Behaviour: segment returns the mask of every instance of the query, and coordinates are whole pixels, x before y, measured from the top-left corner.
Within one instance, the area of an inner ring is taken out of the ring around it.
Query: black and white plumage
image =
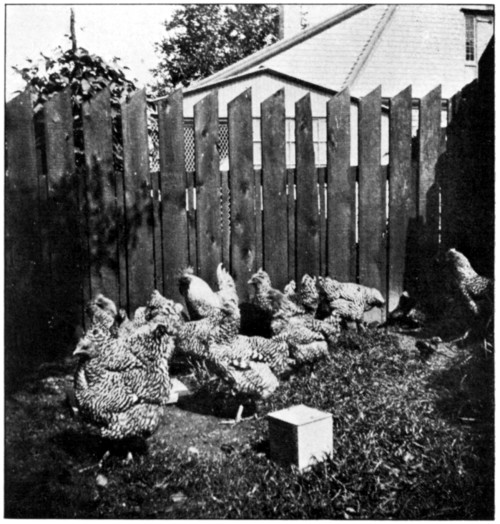
[[[118,336],[130,334],[147,323],[145,316],[146,312],[146,307],[142,306],[136,309],[132,318],[133,319],[129,319],[125,310],[121,308],[118,313],[118,320],[119,324],[118,329]]]
[[[174,322],[166,323],[148,322],[134,329],[130,327],[121,331],[113,320],[109,306],[102,309],[95,300],[87,309],[91,316],[91,325],[76,347],[74,354],[79,357],[74,382],[75,396],[78,409],[84,419],[98,428],[102,436],[116,440],[132,437],[146,438],[155,430],[161,416],[162,410],[168,399],[171,388],[168,361],[173,351],[178,325]]]
[[[318,277],[318,284],[322,306],[326,310],[328,314],[335,313],[343,320],[348,321],[355,321],[359,328],[362,323],[364,313],[375,307],[381,307],[385,304],[385,300],[382,295],[377,289],[353,283],[343,283],[329,277]]]
[[[476,331],[484,336],[486,331],[490,325],[493,316],[494,306],[494,283],[492,279],[479,275],[474,269],[465,255],[453,248],[447,251],[442,258],[441,264],[444,277],[448,282],[448,286],[455,299],[452,303],[451,308],[461,307],[465,314],[464,322],[467,333],[471,330]],[[447,314],[451,313],[447,310]]]
[[[294,366],[301,366],[305,364],[311,364],[320,359],[328,356],[328,343],[335,344],[339,330],[339,326],[327,325],[323,326],[323,322],[315,319],[313,315],[306,312],[305,308],[295,302],[286,295],[272,288],[270,280],[265,272],[261,270],[252,277],[251,282],[255,289],[254,299],[259,306],[268,313],[271,319],[272,340],[286,343],[288,347],[289,357]],[[309,283],[310,276],[304,280]]]
[[[261,268],[249,279],[248,283],[253,289],[251,303],[268,315],[270,320],[276,311],[276,305],[280,304],[298,313],[304,312],[303,308],[298,305],[295,301],[290,298],[293,294],[293,285],[289,284],[290,287],[287,295],[272,287],[271,280],[268,274]]]
[[[317,311],[319,303],[319,292],[316,283],[316,279],[307,274],[304,274],[301,280],[300,287],[298,295],[298,301],[299,305],[303,307],[306,312],[314,316]]]
[[[255,355],[251,355],[252,358],[246,358],[240,355],[240,349],[235,345],[213,344],[210,349],[209,354],[206,359],[206,363],[209,370],[213,371],[218,377],[230,387],[235,394],[241,394],[256,399],[265,399],[272,395],[279,386],[279,382],[268,363],[262,362],[255,360]]]
[[[307,274],[304,274],[301,279],[299,288],[298,290],[294,280],[292,280],[284,287],[283,294],[304,310],[304,312],[308,313],[314,316],[316,313],[319,303],[319,292],[316,283],[316,279]]]
[[[216,271],[218,287],[218,291],[213,291],[207,282],[194,274],[193,268],[189,267],[183,270],[178,280],[179,284],[179,289],[185,301],[188,312],[191,320],[198,320],[207,317],[213,309],[221,307],[223,301],[233,300],[238,305],[238,298],[234,281],[230,274],[226,271],[222,264],[219,264]]]
[[[295,280],[291,280],[284,288],[283,290],[283,294],[292,300],[292,301],[297,302],[298,297],[297,296],[297,288]]]
[[[212,308],[206,318],[186,322],[180,326],[176,340],[176,350],[177,354],[198,359],[205,359],[208,355],[208,349],[211,344],[226,343],[231,343],[239,333],[240,321],[240,315],[238,306],[231,300],[223,301],[222,305]]]
[[[230,342],[214,344],[210,345],[208,352],[208,358],[215,356],[229,360],[240,359],[246,361],[259,362],[268,365],[272,372],[278,376],[283,375],[291,371],[290,364],[292,363],[289,357],[289,349],[288,345],[285,341],[272,339],[256,336],[251,337],[238,335]]]
[[[171,329],[178,327],[183,323],[183,309],[182,305],[174,301],[163,296],[158,290],[154,290],[146,306],[143,310],[136,312],[140,319],[143,319],[147,322],[152,322],[161,323]]]

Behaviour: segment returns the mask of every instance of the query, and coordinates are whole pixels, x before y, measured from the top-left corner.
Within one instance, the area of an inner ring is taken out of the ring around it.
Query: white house
[[[285,101],[286,129],[286,146],[287,164],[290,168],[295,165],[295,103],[309,92],[313,117],[313,136],[316,166],[326,166],[326,103],[338,92],[268,68],[260,69],[211,83],[207,86],[189,88],[185,91],[184,100],[184,114],[186,119],[194,118],[194,105],[214,89],[218,91],[220,127],[222,169],[227,168],[227,104],[248,88],[252,88],[253,139],[254,145],[254,165],[259,168],[261,161],[261,132],[260,125],[261,103],[280,89],[284,89]],[[357,115],[358,99],[352,97],[351,113],[353,140],[357,144]],[[351,162],[355,165],[357,161],[357,152],[355,146],[352,150]]]
[[[487,5],[412,5],[408,4],[372,5],[295,5],[280,6],[282,39],[267,47],[188,87],[184,92],[185,117],[193,117],[193,105],[214,89],[218,90],[220,118],[227,118],[227,103],[248,88],[252,88],[254,116],[254,161],[258,166],[260,159],[260,103],[284,86],[285,91],[287,124],[287,164],[294,165],[294,105],[307,91],[311,93],[314,126],[313,135],[317,165],[324,165],[326,158],[326,101],[347,86],[352,97],[352,165],[357,165],[357,100],[381,84],[383,98],[385,102],[411,84],[413,98],[421,98],[437,86],[442,85],[442,98],[449,98],[477,76],[478,61],[493,33],[494,9]],[[388,163],[388,131],[387,118],[382,114],[382,163]],[[414,127],[416,132],[418,112],[415,108]],[[443,123],[447,120],[443,112]]]
[[[364,96],[380,83],[383,96],[392,97],[411,84],[414,97],[421,97],[441,83],[443,98],[449,98],[477,76],[478,61],[493,33],[494,7],[485,5],[421,5],[401,4],[377,5],[348,6],[339,12],[339,6],[317,5],[286,5],[282,7],[283,31],[285,38],[191,86],[196,89],[263,66],[338,91],[348,86],[354,96]],[[298,24],[309,25],[309,17],[316,23],[302,30]],[[300,22],[294,14],[298,10],[302,12]]]

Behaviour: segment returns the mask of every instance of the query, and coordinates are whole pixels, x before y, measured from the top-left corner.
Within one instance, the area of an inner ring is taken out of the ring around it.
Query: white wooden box
[[[179,380],[176,377],[171,379],[172,384],[172,388],[170,394],[167,404],[173,404],[177,403],[179,399],[190,394],[190,390]]]
[[[323,460],[333,453],[333,428],[332,415],[301,404],[272,413],[268,415],[270,447],[270,458],[283,465],[295,464],[300,470],[305,469],[317,462]]]

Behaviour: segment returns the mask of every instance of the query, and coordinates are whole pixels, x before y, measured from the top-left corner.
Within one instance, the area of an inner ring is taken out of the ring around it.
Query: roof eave
[[[355,15],[373,6],[364,4],[352,7],[309,28],[298,33],[287,39],[279,41],[257,52],[198,82],[191,87],[195,88],[202,87],[217,80],[221,80],[230,76],[233,76],[259,64],[294,46]]]

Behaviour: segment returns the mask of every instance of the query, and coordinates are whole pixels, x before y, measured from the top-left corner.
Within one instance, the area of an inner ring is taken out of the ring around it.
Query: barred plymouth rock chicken
[[[249,279],[248,283],[253,289],[251,303],[265,313],[271,318],[274,314],[273,303],[279,301],[285,304],[291,309],[298,313],[303,313],[305,310],[290,298],[292,287],[289,287],[289,296],[272,287],[271,280],[267,272],[261,268]]]
[[[147,304],[140,313],[141,318],[143,316],[146,322],[150,322],[152,321],[169,325],[173,323],[179,326],[183,323],[183,309],[182,305],[174,301],[163,296],[158,290],[154,290]]]
[[[253,299],[255,304],[268,314],[271,319],[271,331],[273,335],[272,339],[288,343],[290,359],[297,365],[310,364],[323,357],[328,356],[328,344],[334,345],[337,340],[340,329],[334,318],[329,322],[322,321],[315,319],[313,314],[307,313],[304,308],[276,289],[272,288],[270,279],[266,272],[261,269],[248,281],[255,289]],[[306,282],[304,296],[316,294],[310,292],[309,284],[312,278],[306,275],[302,280]],[[314,304],[314,300],[307,300],[310,305]]]
[[[295,303],[303,308],[304,311],[314,316],[317,310],[319,302],[319,292],[317,288],[315,278],[305,273],[301,279],[300,288],[297,292],[296,284],[294,280],[290,281],[284,289],[283,294]]]
[[[273,340],[286,342],[289,348],[290,357],[296,366],[301,366],[305,364],[312,364],[318,360],[328,356],[328,348],[334,349],[340,332],[340,321],[335,322],[335,315],[329,321],[315,319],[312,315],[297,310],[295,306],[283,297],[275,295],[270,303],[273,311],[273,318],[271,324],[273,335]]]
[[[213,308],[219,307],[223,299],[233,300],[238,305],[238,298],[234,281],[230,274],[224,269],[222,263],[217,266],[217,275],[218,291],[214,292],[208,284],[202,279],[194,274],[193,268],[189,267],[183,270],[179,278],[179,289],[185,301],[188,312],[191,320],[198,320],[207,317]]]
[[[75,375],[74,386],[77,405],[83,419],[97,427],[102,436],[114,440],[120,440],[132,437],[146,438],[154,432],[160,420],[163,408],[168,400],[171,387],[168,365],[169,358],[173,351],[179,323],[178,317],[163,318],[161,323],[139,321],[137,326],[120,330],[113,316],[112,300],[99,298],[88,305],[87,311],[91,320],[91,325],[79,342],[74,353],[79,359]]]
[[[80,360],[75,376],[75,394],[78,407],[84,419],[98,427],[102,436],[115,440],[131,437],[148,438],[157,427],[161,414],[161,406],[165,405],[169,397],[171,385],[168,369],[168,360],[169,346],[173,346],[173,340],[167,336],[166,328],[160,325],[150,329],[148,333],[144,332],[138,339],[136,335],[126,340],[115,339],[103,346],[92,344],[77,349],[74,354],[79,356]],[[135,354],[128,347],[136,349]]]
[[[356,322],[359,329],[362,325],[364,312],[370,311],[373,307],[382,307],[385,303],[383,296],[377,289],[353,283],[343,283],[329,277],[318,277],[318,285],[322,307],[328,314],[335,313],[343,320],[347,322]]]
[[[471,265],[468,259],[453,247],[444,254],[443,268],[447,275],[452,288],[458,297],[469,318],[466,320],[467,324],[467,331],[462,338],[466,338],[472,329],[476,331],[484,336],[486,331],[491,323],[494,307],[494,284],[492,279],[478,275]]]
[[[146,307],[142,306],[137,308],[134,314],[132,319],[129,319],[125,310],[124,309],[120,309],[117,316],[118,324],[119,324],[118,331],[118,335],[120,336],[133,333],[134,331],[147,323],[145,316],[146,312]]]
[[[289,349],[286,342],[257,336],[245,336],[233,331],[233,336],[227,336],[222,342],[220,336],[216,339],[212,336],[208,339],[207,346],[208,349],[207,358],[212,358],[214,355],[220,358],[231,361],[235,359],[241,359],[247,361],[258,362],[267,364],[274,374],[281,375],[290,371]],[[225,309],[228,313],[228,319],[237,318],[239,314],[238,307],[231,301],[225,302]]]
[[[291,280],[284,288],[283,290],[283,294],[295,302],[298,300],[297,293],[297,288],[295,280]]]
[[[206,361],[207,367],[215,373],[225,382],[230,385],[234,392],[258,399],[264,399],[269,397],[276,389],[279,385],[276,375],[273,373],[269,364],[253,359],[259,355],[252,355],[253,358],[246,358],[240,355],[240,349],[234,345],[224,345],[216,344],[211,346],[208,357]]]
[[[224,343],[230,343],[235,339],[239,332],[240,316],[238,307],[232,299],[225,300],[218,306],[211,309],[206,318],[186,322],[180,326],[176,340],[176,353],[184,356],[191,357],[195,359],[203,359],[207,357],[208,353],[208,349],[211,344]]]

